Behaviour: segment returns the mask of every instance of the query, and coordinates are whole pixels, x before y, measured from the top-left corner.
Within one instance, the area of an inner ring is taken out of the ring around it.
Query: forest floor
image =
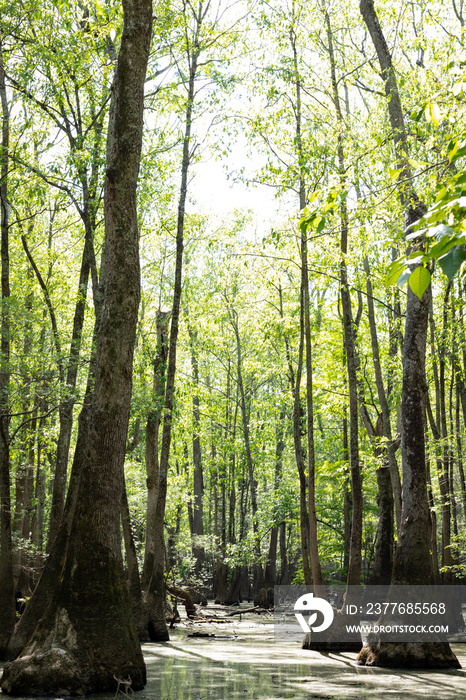
[[[463,668],[459,670],[435,671],[392,670],[360,667],[355,664],[356,653],[323,653],[301,650],[298,643],[274,641],[273,616],[244,614],[230,618],[224,623],[191,623],[184,618],[170,634],[170,642],[143,644],[143,651],[147,667],[147,684],[145,689],[131,696],[135,700],[237,700],[241,698],[259,700],[308,700],[321,699],[332,700],[349,699],[368,700],[413,699],[459,700],[466,697],[466,644],[452,644],[453,648]],[[209,605],[204,613],[221,614],[226,610]],[[216,637],[197,637],[189,636],[199,632],[212,634]],[[114,695],[99,695],[100,700],[110,700]]]

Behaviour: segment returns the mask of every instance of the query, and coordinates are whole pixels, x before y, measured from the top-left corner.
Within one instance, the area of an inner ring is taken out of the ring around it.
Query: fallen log
[[[207,638],[228,639],[236,639],[238,635],[218,635],[214,633],[199,632],[195,632],[193,633],[188,635],[188,637],[201,638]]]

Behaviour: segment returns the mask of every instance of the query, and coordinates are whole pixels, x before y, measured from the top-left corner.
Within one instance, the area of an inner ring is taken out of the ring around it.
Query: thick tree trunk
[[[377,499],[377,503],[379,511],[379,517],[373,569],[369,581],[370,585],[388,585],[391,580],[393,561],[393,495],[389,469],[385,467],[379,467],[376,472],[378,490]]]
[[[76,504],[79,494],[79,486],[83,459],[85,452],[81,444],[86,440],[91,398],[94,384],[95,364],[95,351],[91,356],[83,407],[79,416],[77,442],[62,522],[45,563],[43,571],[10,641],[7,652],[7,658],[14,659],[19,655],[32,635],[47,606],[55,588],[64,564]],[[43,547],[43,529],[45,494],[45,470],[42,465],[46,449],[42,436],[47,418],[43,417],[39,420],[35,496],[37,504],[32,524],[32,541],[41,551]],[[45,341],[44,327],[41,333],[40,346]],[[95,326],[92,347],[95,347],[96,331]],[[42,410],[47,413],[47,406],[42,406]]]
[[[395,555],[392,579],[392,584],[421,585],[430,583],[431,564],[429,547],[430,525],[427,491],[423,410],[425,390],[425,355],[431,287],[424,294],[421,300],[408,287],[404,341],[401,419],[402,489],[403,505],[398,545]],[[388,100],[388,110],[393,133],[393,138],[402,180],[411,182],[411,173],[408,159],[409,151],[399,93],[390,53],[375,10],[373,0],[360,0],[360,10],[371,37],[378,56]],[[431,667],[460,666],[447,642],[419,644],[411,643],[382,643],[375,640],[366,643],[358,657],[358,664],[406,667]],[[399,194],[400,201],[405,211],[405,228],[411,225],[426,211],[411,187],[400,183]]]
[[[107,147],[107,172],[105,188],[105,268],[102,316],[97,335],[95,382],[85,434],[75,453],[75,461],[82,461],[79,490],[64,567],[44,616],[19,659],[5,666],[2,681],[2,689],[4,693],[29,695],[80,694],[116,690],[116,678],[131,677],[133,690],[142,688],[145,682],[145,667],[132,618],[122,564],[120,532],[120,507],[124,486],[123,470],[132,388],[132,365],[140,292],[136,190],[142,142],[144,84],[151,36],[152,8],[150,0],[124,0],[124,26],[116,71]]]

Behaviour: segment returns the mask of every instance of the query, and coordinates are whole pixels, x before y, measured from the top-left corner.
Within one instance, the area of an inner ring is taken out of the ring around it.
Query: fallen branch
[[[229,639],[236,639],[238,635],[218,635],[214,633],[199,632],[195,632],[193,633],[188,635],[188,637],[203,638]]]
[[[226,613],[225,617],[228,617],[250,613],[261,614],[265,614],[270,613],[272,609],[271,610],[263,608],[259,606],[254,606],[256,607],[245,609],[241,609],[227,613]]]

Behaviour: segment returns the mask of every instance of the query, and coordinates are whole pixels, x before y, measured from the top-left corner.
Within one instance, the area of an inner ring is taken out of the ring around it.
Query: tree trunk
[[[181,168],[181,183],[178,207],[176,247],[175,276],[166,380],[158,492],[155,516],[154,543],[154,565],[150,582],[146,596],[149,610],[149,636],[152,641],[166,641],[169,637],[165,619],[165,587],[164,576],[165,558],[164,523],[173,413],[177,343],[179,326],[184,242],[184,227],[188,181],[188,173],[191,160],[191,137],[195,91],[195,83],[199,54],[199,33],[203,17],[202,13],[196,18],[196,35],[193,48],[187,47],[190,65],[185,118],[185,131],[183,141],[183,152]]]
[[[242,373],[242,355],[237,312],[232,307],[229,311],[230,321],[234,331],[236,340],[237,362],[237,378],[240,395],[240,402],[246,457],[246,462],[248,470],[249,484],[251,499],[252,520],[254,537],[254,552],[256,559],[253,565],[254,573],[254,594],[257,594],[263,586],[263,575],[262,566],[260,561],[261,553],[258,529],[259,529],[257,517],[257,483],[254,473],[254,467],[250,443],[249,418],[246,403],[246,397]]]
[[[271,530],[269,548],[264,577],[264,583],[265,587],[273,588],[276,583],[277,573],[276,561],[277,555],[278,535],[279,527],[278,523],[273,526]],[[274,484],[275,492],[278,492],[282,476],[283,460],[283,454],[285,446],[284,437],[284,430],[285,410],[281,408],[278,418],[278,423],[276,427],[275,475]]]
[[[456,374],[456,394],[455,417],[455,424],[456,442],[457,448],[456,452],[460,481],[461,497],[463,509],[463,518],[466,523],[466,484],[463,461],[463,451],[461,435],[460,414],[460,395],[458,381],[458,374]]]
[[[124,486],[123,470],[132,388],[132,365],[140,292],[139,256],[136,199],[136,191],[142,142],[144,87],[151,35],[152,9],[150,0],[124,0],[124,25],[114,83],[107,147],[107,169],[105,185],[105,269],[102,315],[97,334],[94,389],[89,410],[89,421],[82,424],[86,431],[76,448],[75,461],[81,461],[79,491],[63,570],[43,617],[19,659],[5,665],[2,681],[2,692],[23,695],[85,694],[114,691],[118,685],[115,677],[131,676],[133,690],[141,689],[145,682],[145,666],[132,618],[122,564],[120,530],[120,507]]]
[[[382,417],[383,435],[387,442],[386,449],[387,453],[388,465],[395,507],[396,522],[397,532],[399,532],[401,520],[401,482],[395,452],[395,442],[392,435],[390,413],[387,397],[384,387],[381,367],[373,298],[373,293],[368,258],[364,257],[364,267],[366,275],[366,284],[368,311],[368,317],[370,329],[373,362],[377,391]]]
[[[301,301],[303,313],[300,322],[304,322],[304,332],[306,359],[306,385],[308,476],[308,547],[312,579],[317,594],[322,593],[323,579],[318,548],[317,531],[317,521],[315,505],[315,461],[314,428],[313,383],[312,348],[310,314],[308,257],[307,232],[302,229],[300,242],[301,262]],[[298,60],[296,35],[293,27],[290,31],[290,40],[293,53],[293,60],[296,103],[295,111],[296,129],[296,145],[298,161],[299,185],[299,205],[301,212],[305,207],[307,203],[305,180],[305,158],[302,141],[302,122],[301,83],[298,66]]]
[[[18,657],[35,630],[38,621],[43,616],[61,573],[64,563],[76,505],[79,494],[79,487],[84,451],[81,445],[86,439],[91,396],[93,391],[95,370],[95,351],[91,355],[83,408],[79,416],[77,442],[62,522],[47,558],[42,573],[21,617],[8,646],[7,655],[9,659]],[[43,529],[45,494],[45,471],[42,464],[46,446],[42,437],[46,421],[42,416],[39,422],[35,496],[37,504],[32,526],[32,541],[41,551],[43,547]],[[42,346],[45,339],[45,327],[42,328],[40,346]],[[95,349],[96,339],[96,327],[94,326],[92,346]],[[43,411],[47,413],[47,406],[43,406]]]
[[[451,544],[451,496],[449,484],[449,473],[451,468],[450,451],[448,443],[449,438],[447,426],[446,391],[446,370],[448,350],[446,346],[447,340],[446,336],[448,323],[448,302],[452,285],[451,280],[447,286],[443,301],[443,326],[440,340],[439,357],[440,366],[439,379],[439,386],[440,392],[439,397],[440,411],[439,420],[440,436],[442,440],[442,458],[438,460],[438,477],[441,497],[442,511],[442,584],[452,585],[452,566],[453,562]]]
[[[149,585],[154,565],[155,527],[155,518],[157,499],[159,487],[159,432],[162,414],[162,409],[164,398],[166,365],[168,346],[168,335],[169,313],[158,310],[156,316],[157,347],[154,360],[153,390],[152,399],[153,405],[147,417],[146,430],[145,456],[147,480],[146,536],[143,568],[141,578],[142,589],[146,591]]]
[[[188,321],[188,329],[191,357],[191,364],[194,388],[192,400],[192,410],[193,432],[192,442],[193,462],[194,471],[193,476],[193,534],[194,538],[193,549],[193,555],[195,559],[195,573],[197,577],[200,574],[205,560],[205,553],[204,548],[196,541],[196,537],[203,536],[204,532],[203,523],[203,496],[204,490],[203,479],[202,456],[200,437],[200,413],[199,390],[199,370],[196,346],[197,334],[190,326]]]
[[[91,132],[94,138],[90,168],[83,168],[81,150],[86,137],[79,119],[76,125],[78,139],[73,136],[68,119],[62,127],[68,138],[71,154],[76,160],[75,165],[81,186],[82,198],[82,205],[75,204],[84,226],[85,236],[74,316],[62,399],[59,408],[59,419],[60,423],[55,460],[52,500],[47,547],[49,553],[62,519],[64,510],[69,454],[73,424],[74,394],[76,386],[85,314],[89,275],[91,275],[95,317],[99,320],[101,308],[101,296],[94,249],[94,236],[96,224],[96,218],[100,200],[99,188],[99,161],[101,160],[103,123],[106,115],[107,95],[104,88],[101,104],[97,106],[97,115],[93,104],[90,109],[93,117]],[[79,112],[79,87],[75,81],[75,95]]]
[[[342,255],[340,263],[340,287],[344,333],[344,342],[347,366],[349,398],[349,444],[350,466],[352,493],[352,520],[347,582],[348,586],[361,584],[361,576],[362,556],[361,552],[362,542],[362,519],[363,513],[362,490],[362,481],[359,462],[358,407],[358,385],[356,367],[355,333],[352,314],[351,299],[348,281],[346,260],[348,239],[348,215],[346,198],[342,196],[340,204],[340,228],[341,234],[340,247]],[[325,11],[329,55],[333,95],[333,99],[339,128],[337,149],[338,155],[338,167],[341,184],[344,190],[346,186],[346,171],[342,136],[341,131],[344,127],[344,122],[340,104],[336,74],[333,40],[328,12]]]
[[[3,58],[3,49],[0,42],[0,97],[2,113],[2,134],[0,182],[1,230],[1,287],[2,307],[1,330],[0,403],[0,556],[0,658],[4,658],[7,646],[15,625],[15,596],[13,576],[11,525],[10,466],[9,426],[10,348],[10,309],[9,255],[8,182],[9,160],[9,109],[6,91]]]
[[[66,379],[65,396],[60,404],[59,411],[60,426],[57,445],[50,518],[47,549],[48,553],[56,536],[62,520],[65,501],[68,462],[73,421],[74,394],[76,385],[81,342],[85,313],[88,282],[90,269],[89,252],[89,247],[92,243],[86,236],[81,266],[77,298],[74,315]]]
[[[31,394],[29,386],[31,377],[25,361],[21,369],[22,377],[23,412],[25,416],[29,414],[31,418],[22,428],[20,438],[23,448],[16,470],[15,485],[15,504],[12,531],[27,541],[31,541],[31,523],[33,512],[35,449],[37,404]],[[30,555],[23,547],[19,547],[13,554],[13,562],[15,593],[17,597],[27,598],[31,597],[31,572],[33,563]],[[32,326],[32,312],[34,294],[32,288],[27,294],[25,301],[25,316],[23,350],[24,358],[28,358],[31,352],[33,339]],[[32,271],[29,267],[27,273],[28,281],[32,276]]]
[[[125,486],[123,492],[121,508],[121,519],[125,549],[129,595],[134,624],[140,641],[148,641],[147,629],[148,625],[147,617],[143,599],[139,573],[137,555],[126,488]]]
[[[427,432],[426,417],[424,420],[425,425],[426,445],[426,476],[428,492],[428,501],[431,521],[430,534],[431,567],[431,581],[433,585],[440,585],[441,582],[438,561],[437,536],[437,519],[435,509],[435,503],[433,495],[431,478],[430,463],[427,441]]]
[[[350,483],[350,476],[348,467],[349,463],[349,450],[348,429],[347,406],[344,406],[343,427],[343,460],[345,464],[344,487],[344,492],[343,496],[344,502],[344,543],[343,566],[344,573],[347,578],[348,572],[350,547],[351,539],[352,502]]]
[[[307,586],[312,584],[312,577],[309,550],[309,524],[305,467],[305,460],[302,443],[302,436],[303,428],[302,421],[303,415],[300,395],[304,348],[304,323],[303,300],[301,293],[300,304],[300,334],[298,352],[298,360],[295,379],[291,358],[289,343],[286,334],[284,339],[289,375],[289,383],[293,398],[293,408],[292,421],[294,450],[299,479],[300,524],[300,539],[304,582]],[[280,304],[281,314],[283,319],[281,287],[280,291]]]
[[[431,289],[426,290],[421,301],[408,286],[404,342],[401,420],[402,491],[403,502],[400,534],[393,567],[392,584],[425,585],[430,582],[431,563],[429,547],[430,525],[426,478],[423,408],[425,388],[425,354]],[[389,50],[374,7],[373,0],[360,0],[360,10],[377,53],[388,99],[388,110],[400,172],[400,181],[411,183],[412,177],[408,160],[409,151],[398,88]],[[358,664],[405,667],[431,667],[460,666],[447,642],[437,643],[383,643],[375,641],[366,643],[358,657]],[[425,212],[425,208],[409,185],[400,184],[399,191],[400,202],[405,211],[405,229],[417,220]]]

